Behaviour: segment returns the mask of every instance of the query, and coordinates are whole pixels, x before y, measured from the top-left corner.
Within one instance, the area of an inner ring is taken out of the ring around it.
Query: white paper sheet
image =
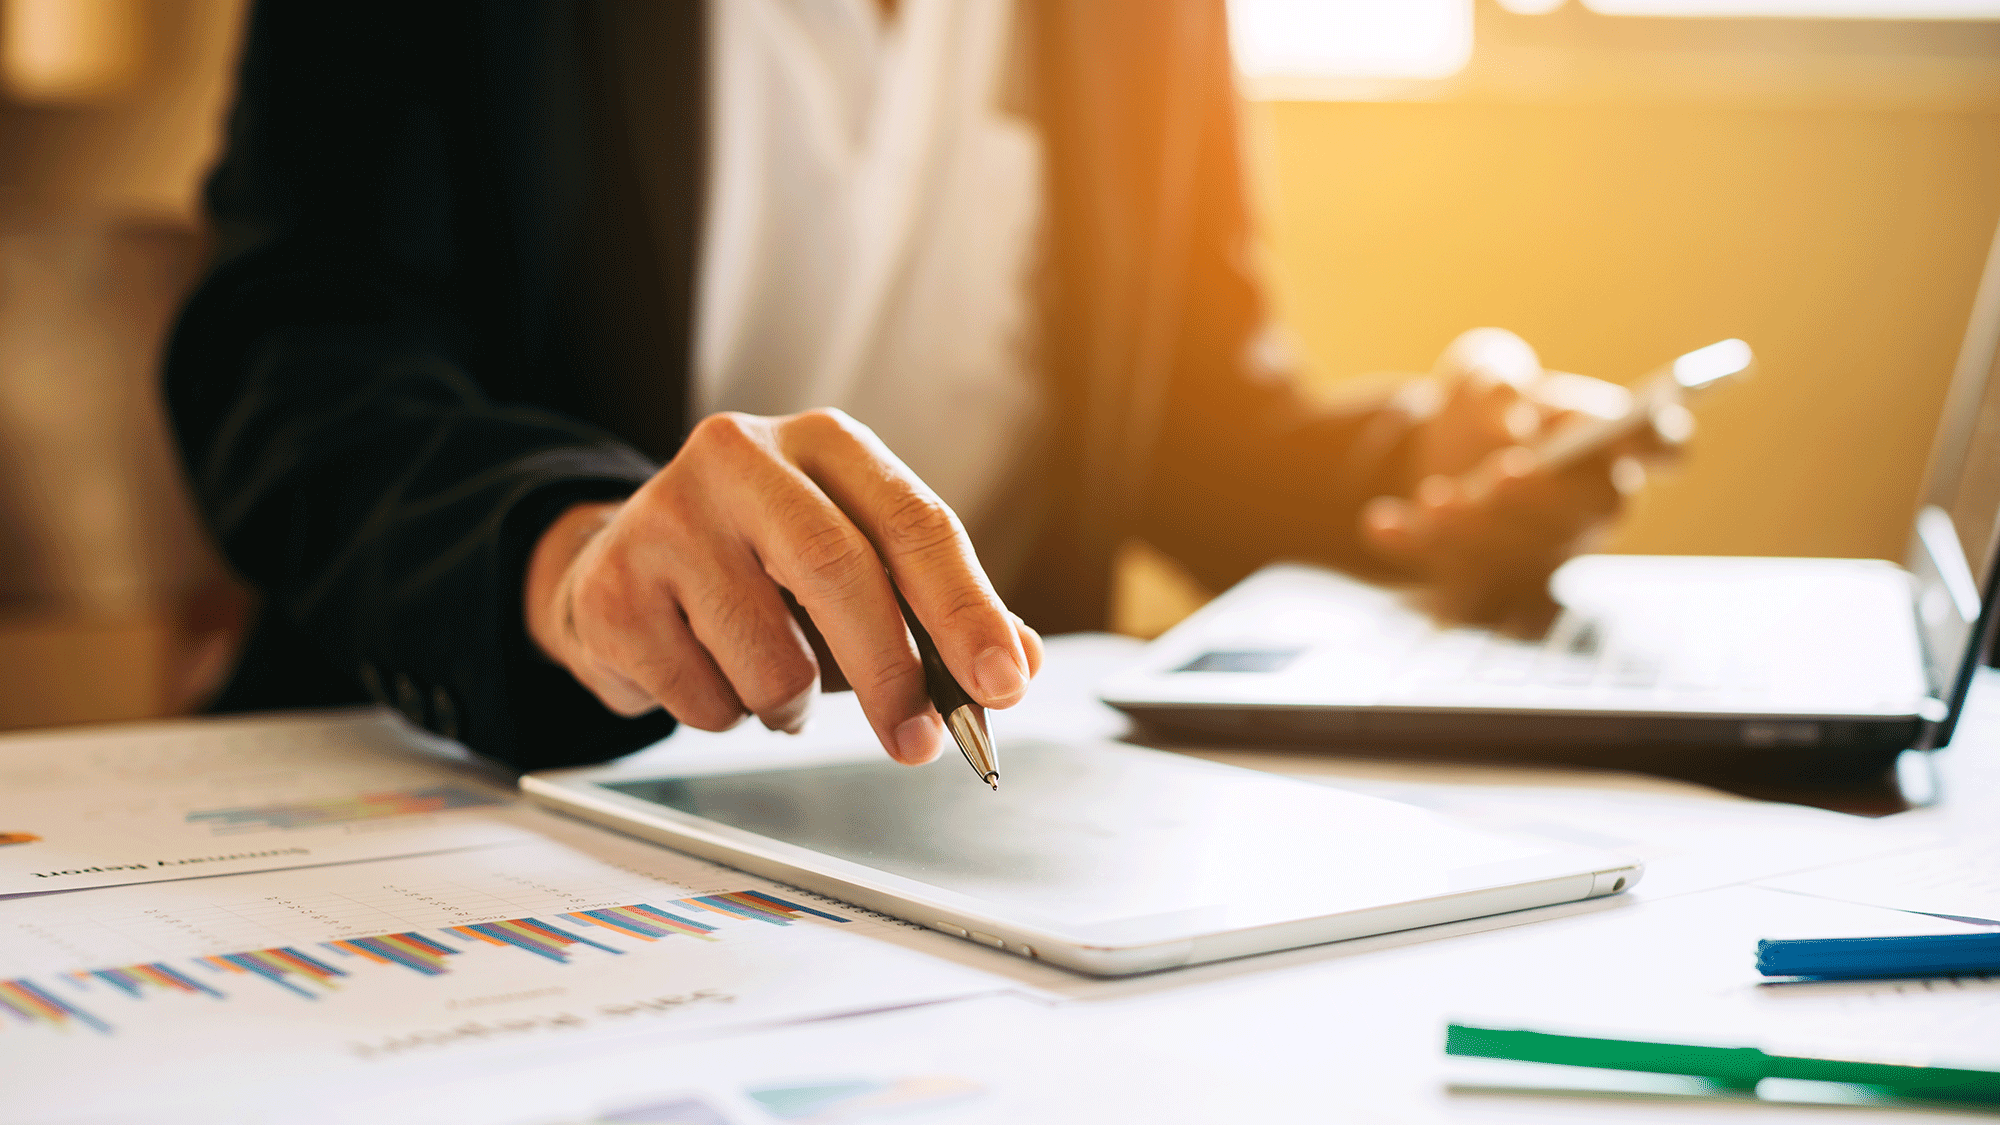
[[[1011,982],[921,949],[964,944],[689,857],[549,819],[548,839],[475,851],[14,899],[0,919],[0,1121],[58,1120],[110,1095],[93,1081],[111,1063],[122,1086],[164,1099],[176,1093],[342,1074],[419,1073],[486,1050],[603,1042],[662,1032],[683,1035],[967,996],[1009,987]]]
[[[1761,885],[1801,894],[2000,926],[2000,846],[1962,843],[1849,863],[1762,881]]]
[[[554,1062],[513,1073],[484,1073],[421,1089],[380,1089],[331,1105],[304,1125],[371,1125],[418,1121],[449,1125],[544,1125],[551,1122],[677,1121],[709,1125],[809,1125],[885,1121],[921,1125],[1008,1125],[1074,1123],[1101,1125],[1326,1120],[1365,1125],[1394,1121],[1344,1097],[1338,1115],[1300,1115],[1291,1089],[1273,1086],[1258,1059],[1139,1027],[1108,1038],[1098,1022],[1015,998],[993,997],[796,1027],[760,1034]]]
[[[1518,833],[1615,852],[1648,865],[1636,894],[1651,899],[1739,884],[1796,871],[1934,845],[1941,837],[1930,823],[1899,818],[1873,819],[1800,806],[1747,800],[1688,783],[1611,771],[1570,770],[1546,767],[1405,762],[1280,752],[1204,751],[1197,755],[1218,762],[1266,770],[1425,807],[1491,831]]]
[[[509,781],[462,759],[455,762],[437,740],[422,737],[386,711],[368,710],[285,717],[169,722],[71,733],[0,738],[0,895],[66,890],[437,852],[522,840],[522,831],[493,813],[518,801]]]
[[[1792,805],[1707,799],[1618,790],[1565,788],[1401,785],[1379,789],[1380,794],[1439,811],[1483,828],[1524,833],[1609,850],[1644,862],[1648,868],[1639,893],[1656,898],[1745,883],[1782,873],[1919,847],[1936,839],[1930,833],[1898,824]]]
[[[253,1078],[191,1098],[145,1104],[146,1125],[223,1125],[283,1119],[286,1125],[572,1125],[655,1122],[671,1125],[818,1125],[886,1121],[922,1125],[1211,1125],[1218,1122],[1337,1121],[1347,1125],[1385,1125],[1405,1118],[1370,1109],[1367,1090],[1316,1089],[1313,1075],[1279,1076],[1253,1055],[1217,1049],[1214,1040],[1136,1025],[1111,1036],[1093,1015],[998,995],[693,1041],[658,1038],[587,1050],[566,1045],[539,1052],[494,1053],[450,1069],[274,1088]]]

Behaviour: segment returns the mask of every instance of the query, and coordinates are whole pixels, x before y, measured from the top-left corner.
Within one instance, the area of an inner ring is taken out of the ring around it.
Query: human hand
[[[1364,543],[1424,581],[1433,612],[1448,620],[1493,625],[1530,636],[1543,630],[1556,609],[1547,591],[1548,575],[1602,530],[1646,479],[1646,464],[1674,458],[1692,431],[1692,419],[1682,410],[1558,471],[1540,466],[1530,446],[1585,416],[1616,417],[1629,405],[1630,393],[1613,384],[1572,374],[1544,371],[1527,342],[1501,329],[1475,329],[1456,340],[1439,361],[1434,389],[1439,401],[1414,438],[1412,495],[1377,498],[1364,507],[1361,520]]]
[[[660,707],[699,730],[725,730],[752,713],[771,729],[799,730],[824,673],[830,688],[851,684],[882,745],[899,761],[918,765],[937,756],[945,730],[925,691],[924,671],[895,599],[898,589],[927,628],[956,679],[985,707],[1005,708],[1020,700],[1043,658],[1039,636],[1005,608],[991,587],[957,518],[869,429],[839,411],[821,409],[777,419],[723,413],[703,419],[671,462],[625,502],[576,504],[542,534],[530,559],[523,602],[528,632],[544,654],[570,671],[611,710],[630,717]]]

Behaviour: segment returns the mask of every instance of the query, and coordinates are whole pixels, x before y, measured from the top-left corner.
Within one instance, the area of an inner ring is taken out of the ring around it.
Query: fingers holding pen
[[[774,616],[781,613],[787,634],[795,634],[802,653],[811,654],[810,641],[784,602],[785,590],[811,621],[885,748],[899,760],[916,764],[933,759],[941,748],[944,729],[925,693],[921,663],[897,607],[889,577],[868,538],[818,484],[801,460],[797,446],[825,440],[809,422],[804,435],[793,432],[807,416],[771,420],[720,414],[704,421],[690,438],[686,448],[730,467],[708,483],[716,505],[733,522],[755,571],[738,582],[768,589]]]
[[[760,546],[771,576],[791,591],[820,634],[883,745],[899,760],[915,765],[935,758],[942,746],[945,728],[929,701],[919,655],[903,621],[888,576],[865,538],[836,506],[822,498],[811,517],[769,529]]]
[[[955,679],[984,706],[1003,709],[1019,701],[1039,663],[1039,638],[1005,607],[993,589],[957,516],[867,429],[837,411],[800,415],[794,452],[799,465],[856,524],[918,618],[927,628]],[[1031,636],[1036,655],[1032,662],[1028,656]]]
[[[621,505],[577,505],[541,536],[531,557],[524,606],[529,632],[545,654],[566,667],[609,708],[630,716],[660,705],[691,726],[718,731],[752,713],[772,729],[798,730],[821,678],[852,687],[883,746],[905,763],[930,761],[944,745],[945,729],[927,694],[923,667],[896,600],[899,588],[937,642],[954,676],[983,704],[1001,708],[1018,700],[1042,658],[1040,639],[998,601],[957,519],[869,430],[836,411],[817,411],[785,418],[715,415],[698,425],[672,461]]]

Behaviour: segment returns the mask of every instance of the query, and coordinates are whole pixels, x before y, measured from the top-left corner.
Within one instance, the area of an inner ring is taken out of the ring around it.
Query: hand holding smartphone
[[[1562,427],[1533,448],[1539,469],[1557,473],[1649,426],[1670,442],[1681,442],[1692,432],[1692,418],[1684,404],[1689,398],[1750,371],[1755,359],[1747,343],[1732,337],[1685,354],[1645,378],[1631,390],[1631,401],[1625,412],[1610,418],[1586,418]]]

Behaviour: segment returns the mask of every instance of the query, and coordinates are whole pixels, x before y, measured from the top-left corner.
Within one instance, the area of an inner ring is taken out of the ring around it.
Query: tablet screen
[[[737,829],[990,903],[996,913],[1035,917],[1069,932],[1107,941],[1143,940],[1169,930],[1183,934],[1268,924],[1579,872],[1578,854],[1464,827],[1417,808],[1308,783],[1130,747],[1011,740],[1000,745],[1001,785],[997,793],[980,784],[956,754],[915,769],[884,760],[716,776],[601,782],[605,787]]]

